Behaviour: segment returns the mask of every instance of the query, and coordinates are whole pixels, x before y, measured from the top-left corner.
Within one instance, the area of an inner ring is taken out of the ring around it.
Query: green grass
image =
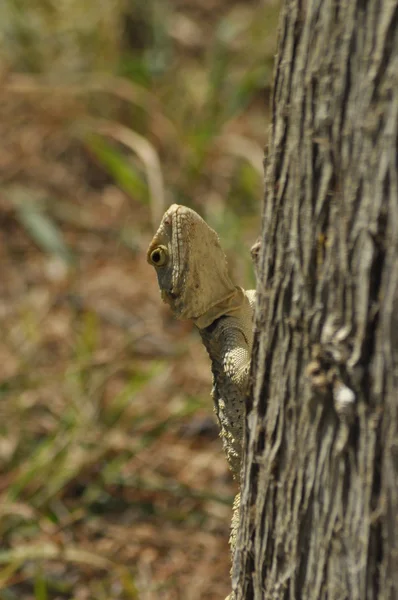
[[[182,7],[159,0],[127,3],[129,15],[122,35],[120,6],[114,3],[38,2],[7,0],[0,10],[0,34],[7,43],[3,49],[10,73],[6,112],[0,130],[9,163],[0,183],[0,207],[4,236],[0,257],[5,293],[1,296],[0,391],[0,598],[6,600],[94,599],[183,599],[189,584],[193,598],[224,597],[229,591],[228,535],[230,508],[235,489],[225,465],[217,435],[211,428],[210,372],[200,341],[186,325],[175,323],[161,306],[156,283],[145,263],[144,250],[165,208],[173,202],[187,204],[200,212],[219,233],[238,282],[248,287],[254,283],[248,248],[258,235],[262,188],[262,157],[267,125],[267,105],[276,40],[277,4],[221,4],[213,12],[193,2]]]

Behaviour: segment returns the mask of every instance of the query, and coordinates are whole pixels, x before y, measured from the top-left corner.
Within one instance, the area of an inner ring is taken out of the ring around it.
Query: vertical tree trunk
[[[374,600],[398,598],[398,166],[397,162],[398,81],[398,0],[286,0],[281,19],[272,108],[273,119],[267,161],[254,355],[252,364],[253,386],[248,415],[240,528],[233,572],[233,585],[237,599]]]

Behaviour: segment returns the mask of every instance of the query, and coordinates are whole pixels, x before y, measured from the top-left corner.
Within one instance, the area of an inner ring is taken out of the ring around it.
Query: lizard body
[[[213,388],[212,393],[215,411],[220,425],[220,433],[228,462],[235,479],[240,480],[243,433],[245,414],[245,398],[247,389],[253,336],[252,320],[255,295],[255,290],[245,291],[232,283],[229,276],[226,258],[220,245],[218,236],[196,212],[184,206],[174,204],[166,212],[147,252],[147,260],[155,268],[163,301],[168,303],[177,318],[192,320],[198,328],[204,345],[210,357],[213,377]],[[234,504],[230,543],[233,552],[235,543],[239,512],[239,493]]]
[[[196,212],[184,206],[174,204],[166,212],[147,252],[148,262],[155,267],[163,301],[169,304],[175,316],[181,319],[191,319],[198,329],[211,361],[213,377],[213,397],[216,413],[219,421],[224,449],[234,477],[239,480],[244,416],[244,405],[247,386],[253,337],[252,320],[255,290],[245,291],[233,284],[229,276],[226,258],[220,245],[218,236]]]
[[[231,470],[235,478],[239,481],[240,477],[244,418],[245,418],[245,398],[249,372],[252,341],[252,319],[254,296],[254,291],[244,292],[244,299],[241,307],[235,316],[222,316],[206,328],[199,330],[204,345],[210,357],[213,377],[213,388],[212,392],[214,407],[220,426],[220,433],[225,453]]]

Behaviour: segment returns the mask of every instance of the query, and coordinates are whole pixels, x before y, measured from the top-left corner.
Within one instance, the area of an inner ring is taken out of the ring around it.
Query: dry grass
[[[198,208],[220,232],[237,275],[247,285],[252,279],[247,247],[257,234],[261,184],[261,147],[265,139],[264,93],[254,75],[270,58],[275,40],[261,37],[261,17],[277,13],[274,5],[252,6],[208,1],[199,9],[195,2],[170,2],[167,25],[153,24],[147,14],[140,16],[164,42],[143,42],[139,54],[120,54],[117,76],[94,75],[73,83],[17,71],[10,63],[4,73],[0,103],[0,366],[0,598],[5,600],[94,599],[222,599],[229,590],[229,520],[235,485],[228,471],[212,414],[208,360],[196,333],[189,324],[175,322],[160,301],[154,274],[145,261],[145,251],[163,207],[176,200]],[[148,50],[157,55],[157,65],[166,64],[160,74],[148,76]],[[243,22],[242,33],[233,32]]]

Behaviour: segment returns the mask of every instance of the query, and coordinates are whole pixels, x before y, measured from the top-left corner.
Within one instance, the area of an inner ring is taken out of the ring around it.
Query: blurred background
[[[278,17],[278,1],[184,0],[1,0],[0,9],[0,594],[1,600],[218,599],[228,594],[230,561],[228,543],[232,499],[236,491],[223,454],[212,409],[210,365],[197,333],[189,323],[176,322],[161,301],[154,271],[146,262],[145,251],[166,207],[175,202],[195,208],[219,233],[237,283],[249,288],[255,285],[249,251],[259,232],[262,195],[262,161],[268,123],[268,109]]]

